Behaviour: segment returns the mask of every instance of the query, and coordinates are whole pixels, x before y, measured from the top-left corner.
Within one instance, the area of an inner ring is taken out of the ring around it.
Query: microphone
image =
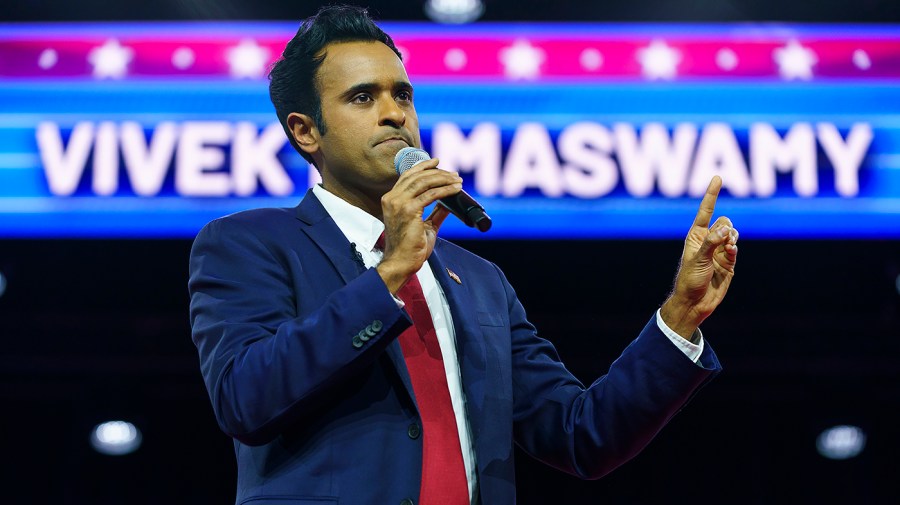
[[[477,228],[480,232],[486,232],[491,228],[492,224],[491,218],[486,214],[483,207],[479,204],[466,192],[461,190],[459,193],[440,199],[438,203],[447,209],[469,227]],[[430,155],[424,150],[412,147],[405,147],[396,154],[394,162],[396,172],[401,175],[406,171],[421,162],[431,159]]]

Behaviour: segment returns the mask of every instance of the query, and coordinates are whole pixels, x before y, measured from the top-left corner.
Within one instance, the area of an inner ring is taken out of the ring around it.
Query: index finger
[[[700,204],[700,207],[693,223],[693,226],[698,227],[708,228],[710,224],[711,218],[713,216],[718,195],[722,186],[722,179],[718,176],[714,176],[710,182],[703,198]]]

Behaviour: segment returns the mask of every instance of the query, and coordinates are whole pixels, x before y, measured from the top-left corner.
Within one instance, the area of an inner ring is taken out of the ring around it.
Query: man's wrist
[[[697,363],[704,350],[704,344],[702,332],[698,327],[691,339],[685,339],[673,331],[665,322],[662,318],[659,309],[655,317],[657,325],[666,337],[693,362]]]
[[[703,318],[687,304],[681,301],[674,295],[667,299],[660,309],[660,315],[665,324],[674,332],[686,340],[691,341]]]
[[[376,270],[381,277],[391,294],[395,296],[403,286],[414,273],[409,273],[406,269],[398,267],[395,263],[388,261],[383,261],[376,266]]]

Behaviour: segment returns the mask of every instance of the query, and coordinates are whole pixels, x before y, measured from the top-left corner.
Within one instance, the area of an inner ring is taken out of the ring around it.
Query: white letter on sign
[[[231,125],[226,122],[184,122],[176,156],[175,188],[178,193],[185,196],[227,196],[231,189],[230,173],[208,171],[214,169],[221,169],[224,163],[224,154],[222,145],[227,144],[231,136]],[[206,144],[218,144],[215,147]]]
[[[845,143],[834,125],[829,123],[819,123],[817,127],[819,140],[824,151],[830,160],[835,171],[835,186],[837,193],[842,196],[849,197],[857,195],[859,190],[858,173],[860,166],[873,137],[871,126],[865,123],[857,123],[852,126]]]
[[[271,195],[282,196],[291,194],[294,189],[293,183],[277,158],[277,154],[287,140],[280,123],[273,123],[269,125],[259,134],[256,124],[246,122],[237,123],[232,148],[232,174],[235,193],[241,196],[253,195],[256,191],[259,181]]]
[[[56,123],[48,122],[43,122],[38,125],[36,136],[38,147],[48,184],[51,193],[58,196],[67,196],[74,193],[84,172],[86,163],[91,149],[94,135],[94,125],[90,122],[80,122],[76,124],[69,139],[68,146],[64,148],[59,127]]]
[[[432,136],[432,155],[441,159],[441,168],[453,172],[474,172],[474,184],[476,192],[485,196],[495,196],[500,189],[501,141],[499,126],[493,123],[479,123],[471,131],[467,139],[457,124],[444,122],[435,125]]]
[[[563,193],[563,187],[558,160],[548,132],[542,123],[523,123],[517,129],[508,153],[504,167],[503,182],[503,195],[509,197],[518,196],[524,192],[526,188],[532,187],[539,188],[544,195],[550,197],[560,197]]]
[[[699,197],[703,195],[712,177],[717,174],[722,178],[724,187],[735,197],[744,197],[750,194],[750,180],[747,172],[747,168],[733,131],[728,124],[720,123],[709,123],[704,128],[699,141],[688,188],[690,196]]]
[[[657,179],[660,191],[666,197],[679,197],[684,195],[688,180],[688,172],[697,136],[697,127],[689,123],[680,124],[675,128],[672,139],[662,123],[648,123],[642,127],[639,140],[633,125],[620,123],[614,126],[618,157],[627,191],[634,196],[642,197],[650,194]]]
[[[751,173],[755,191],[758,196],[771,196],[776,190],[776,170],[783,173],[793,170],[793,181],[795,190],[799,196],[814,196],[818,190],[818,175],[816,169],[816,152],[815,139],[811,125],[807,123],[798,123],[792,126],[785,136],[783,141],[772,125],[765,123],[757,123],[752,125],[749,133]]]
[[[597,198],[605,195],[612,191],[618,182],[618,172],[615,164],[610,157],[613,147],[612,137],[608,129],[602,125],[590,122],[579,122],[566,127],[557,139],[561,158],[566,162],[561,169],[568,193],[581,198]]]
[[[166,174],[174,153],[177,137],[177,128],[174,122],[167,122],[159,123],[152,132],[152,139],[148,142],[145,138],[142,126],[136,122],[126,122],[121,125],[121,140],[124,163],[133,189],[136,194],[142,196],[152,196],[159,193],[165,180]]]

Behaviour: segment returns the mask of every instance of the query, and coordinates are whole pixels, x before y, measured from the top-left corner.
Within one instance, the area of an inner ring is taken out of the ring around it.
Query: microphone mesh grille
[[[424,150],[412,147],[405,147],[396,154],[394,163],[396,172],[402,175],[407,170],[419,163],[431,159],[430,155]]]

